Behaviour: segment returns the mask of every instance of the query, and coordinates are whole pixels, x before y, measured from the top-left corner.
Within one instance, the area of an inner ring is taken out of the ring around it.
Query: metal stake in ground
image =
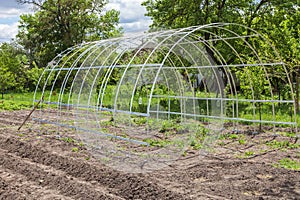
[[[37,103],[28,115],[25,119],[21,125],[18,129],[18,132],[30,117],[32,114],[43,100],[44,100],[44,96],[42,96],[42,97]]]

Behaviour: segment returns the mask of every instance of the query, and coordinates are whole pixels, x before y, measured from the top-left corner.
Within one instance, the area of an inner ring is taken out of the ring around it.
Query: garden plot
[[[150,173],[127,173],[112,169],[104,164],[87,149],[80,139],[79,134],[71,129],[60,128],[59,133],[56,126],[29,121],[18,133],[17,129],[29,111],[23,110],[13,112],[1,111],[0,118],[0,199],[133,199],[255,199],[259,198],[268,199],[297,199],[300,194],[300,166],[299,142],[295,144],[295,136],[290,129],[284,128],[277,129],[276,132],[269,131],[270,127],[262,127],[264,131],[258,134],[252,134],[251,127],[244,125],[240,128],[241,132],[225,131],[216,142],[212,151],[201,154],[192,146],[185,152],[172,164],[164,169],[157,170]],[[57,114],[53,113],[54,119]]]

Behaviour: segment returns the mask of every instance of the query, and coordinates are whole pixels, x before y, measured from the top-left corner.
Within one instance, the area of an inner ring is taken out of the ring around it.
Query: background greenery
[[[80,0],[76,1],[68,0],[18,0],[19,3],[31,4],[35,6],[35,13],[22,15],[20,21],[19,32],[16,39],[9,43],[3,43],[0,47],[0,82],[1,98],[5,100],[5,105],[15,101],[17,96],[31,95],[44,68],[56,55],[70,47],[83,42],[105,39],[122,35],[122,29],[117,27],[119,20],[119,12],[115,10],[103,11],[106,0]],[[296,103],[299,99],[298,82],[300,63],[300,23],[300,12],[297,0],[225,0],[176,0],[172,1],[166,0],[145,0],[142,4],[147,10],[147,14],[153,21],[149,31],[185,27],[220,22],[238,23],[253,28],[267,37],[280,53],[286,65],[294,83],[296,94]],[[258,94],[262,93],[268,86],[262,81],[264,72],[252,70],[257,92]],[[215,47],[223,53],[228,64],[235,62],[235,58],[230,50],[216,43]],[[287,95],[290,91],[286,89],[286,80],[273,78],[272,83],[277,84],[276,89]],[[252,56],[240,49],[242,57],[251,63]],[[214,36],[206,32],[203,37],[208,40]],[[253,43],[263,51],[268,51],[259,43]],[[248,76],[245,71],[239,71],[239,77]],[[117,83],[118,76],[112,76],[111,83]],[[211,53],[212,58],[218,63],[218,59]],[[246,99],[248,94],[240,92]],[[247,81],[241,84],[247,87]],[[270,73],[280,73],[275,71]],[[244,30],[235,30],[239,32]]]

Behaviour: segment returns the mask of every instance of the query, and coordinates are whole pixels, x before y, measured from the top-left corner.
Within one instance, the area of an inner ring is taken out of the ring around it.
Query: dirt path
[[[196,155],[196,151],[189,152],[187,156],[173,165],[171,170],[162,170],[144,174],[133,174],[116,171],[98,162],[84,147],[80,145],[75,133],[70,130],[62,130],[58,138],[54,127],[46,126],[47,132],[38,132],[39,124],[28,124],[19,132],[15,131],[26,115],[25,111],[0,113],[0,199],[67,199],[138,199],[174,199],[178,200],[185,199],[300,199],[300,172],[277,168],[272,165],[275,161],[287,155],[296,156],[300,153],[298,148],[284,152],[277,150],[264,151],[261,155],[246,158],[241,158],[235,155],[243,154],[250,149],[260,148],[258,141],[272,139],[271,137],[257,138],[245,138],[250,141],[242,148],[226,140],[222,141],[229,144],[216,147],[216,152],[200,157]],[[68,141],[62,138],[74,138],[74,140]]]

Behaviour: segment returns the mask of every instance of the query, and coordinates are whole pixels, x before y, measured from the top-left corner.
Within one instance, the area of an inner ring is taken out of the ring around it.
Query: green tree
[[[145,6],[148,12],[146,15],[152,18],[153,21],[152,28],[176,28],[220,22],[227,22],[243,24],[250,26],[252,25],[255,18],[259,16],[262,17],[269,12],[268,8],[281,3],[290,2],[287,0],[276,1],[266,0],[199,0],[176,0],[172,1],[164,0],[146,0],[141,4]]]
[[[300,18],[300,13],[299,4],[296,3],[296,1],[274,1],[273,6],[268,6],[266,14],[262,17],[256,17],[256,23],[252,26],[261,32],[265,33],[264,35],[271,41],[280,54],[287,68],[294,86],[296,96],[295,100],[297,105],[296,110],[299,111],[299,83],[300,57],[300,26],[299,22]],[[289,90],[284,90],[284,82],[287,82],[287,80],[282,80],[282,72],[277,71],[272,74],[277,76],[274,80],[274,84],[279,92],[279,96],[285,96],[290,95]]]
[[[19,30],[17,37],[18,41],[27,51],[31,65],[34,61],[39,67],[45,67],[57,54],[74,45],[87,41],[103,39],[118,35],[122,33],[122,29],[117,27],[119,20],[119,12],[115,10],[109,10],[104,12],[103,8],[107,2],[104,0],[25,0],[16,0],[20,3],[25,4],[32,4],[36,10],[34,14],[29,14],[21,15]]]
[[[26,69],[24,63],[26,62],[26,58],[19,49],[15,47],[12,44],[4,43],[0,46],[0,87],[2,98],[6,90],[18,90],[20,91],[24,89],[24,87],[26,80],[26,75],[25,71]]]
[[[147,8],[147,16],[151,17],[154,23],[150,26],[152,29],[171,28],[177,28],[221,22],[240,24],[271,35],[275,34],[275,38],[281,40],[284,35],[280,36],[277,34],[282,34],[282,21],[296,15],[295,13],[299,13],[299,7],[296,1],[284,0],[201,0],[176,0],[172,1],[166,0],[146,0],[141,4]],[[219,29],[212,29],[211,33],[205,32],[202,37],[206,40],[212,39],[214,33],[220,35]],[[232,55],[231,50],[220,45],[217,42],[213,44],[220,51],[227,51],[222,55]],[[289,19],[290,27],[298,26],[297,19],[299,18],[294,17],[293,20]],[[230,64],[234,61],[235,57],[227,56],[226,64]],[[207,47],[207,51],[217,64],[218,60]],[[236,34],[243,33],[244,29],[235,29]],[[282,49],[290,50],[290,47],[284,46]],[[297,39],[296,35],[290,37]],[[293,27],[295,33],[298,30]],[[251,34],[249,29],[247,35]]]
[[[2,65],[4,64],[1,61],[0,66],[1,66],[0,69],[0,85],[2,97],[2,99],[4,98],[4,94],[6,90],[14,86],[16,82],[15,79],[15,75],[11,73],[7,67]]]
[[[297,110],[299,111],[299,91],[300,53],[300,22],[299,1],[295,0],[191,0],[146,0],[141,4],[147,8],[147,15],[154,21],[150,27],[152,30],[161,29],[178,28],[213,23],[224,22],[241,24],[256,30],[271,41],[272,45],[276,48],[285,63],[292,80],[295,84]],[[291,99],[290,83],[285,74],[284,68],[275,66],[266,68],[262,70],[255,67],[246,68],[228,69],[232,72],[238,75],[241,80],[239,93],[245,96],[254,94],[254,98],[271,98],[270,90],[271,88],[275,99]],[[242,59],[242,63],[254,64],[258,62],[257,55],[263,59],[263,62],[270,63],[276,63],[281,61],[270,46],[254,37],[252,38],[245,38],[246,42],[253,46],[257,54],[254,55],[252,50],[248,48],[243,48],[246,46],[243,40],[235,40],[227,41],[239,52],[239,57],[226,45],[221,42],[210,42],[208,47],[205,42],[205,47],[207,52],[214,62],[219,65],[222,64],[215,53],[210,50],[211,46],[219,51],[223,57],[227,65],[241,63],[240,58]],[[220,35],[225,38],[234,36],[219,30],[211,28],[209,33],[198,33],[206,42],[214,38],[213,34]],[[246,30],[235,27],[234,32],[240,35],[249,35],[253,34],[250,29]],[[231,80],[227,77],[224,81],[226,86]],[[225,73],[224,68],[219,69]],[[250,93],[252,89],[255,94]]]
[[[150,26],[152,29],[169,28],[176,28],[220,22],[225,22],[241,24],[265,34],[263,35],[269,38],[280,52],[288,66],[298,66],[299,62],[299,6],[297,1],[283,0],[192,0],[176,0],[172,1],[166,0],[145,0],[142,4],[147,8],[147,16],[151,17],[154,23]],[[231,52],[233,51],[221,42],[210,43],[223,55],[227,64],[233,64],[238,58]],[[273,49],[265,46],[260,42],[254,39],[246,38],[247,41],[257,49],[259,55],[272,59]],[[236,44],[237,41],[230,41],[232,46],[240,48],[238,51],[246,63],[252,60],[255,55],[251,54],[250,49],[243,48],[244,44]],[[210,33],[206,32],[202,36],[206,41],[213,38],[213,34],[219,35],[224,34],[223,36],[229,33],[220,33],[220,29],[210,29]],[[206,50],[215,63],[221,64],[215,54],[206,45]],[[233,30],[238,34],[244,34],[245,29],[237,29]],[[250,35],[250,28],[246,34]],[[294,69],[290,67],[289,70]]]

